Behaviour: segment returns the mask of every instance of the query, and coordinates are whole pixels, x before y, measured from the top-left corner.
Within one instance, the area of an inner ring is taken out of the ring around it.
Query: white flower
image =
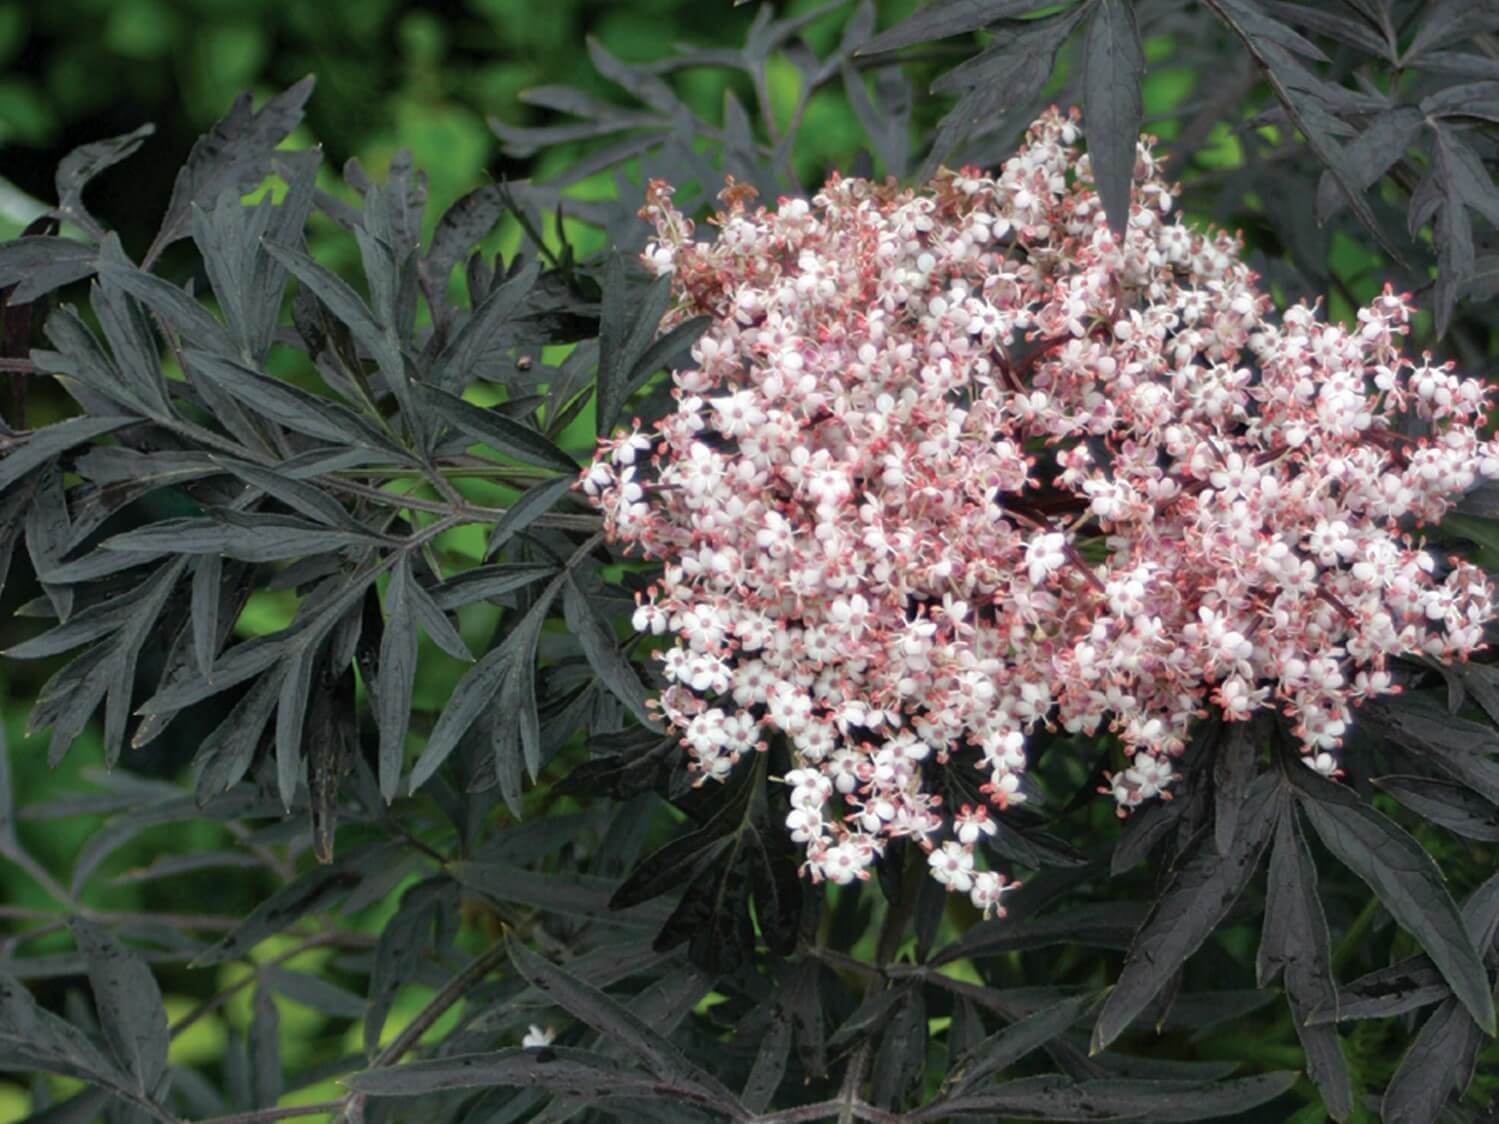
[[[1324,751],[1305,756],[1300,759],[1302,764],[1321,775],[1330,778],[1339,776],[1341,772],[1338,761],[1331,753]]]
[[[1066,536],[1060,533],[1049,533],[1037,537],[1028,542],[1025,550],[1027,570],[1031,583],[1038,586],[1044,583],[1049,576],[1063,566],[1066,560]]]
[[[1020,882],[1011,883],[1001,874],[991,871],[979,871],[973,877],[973,882],[969,893],[972,904],[982,911],[985,918],[996,915],[1000,917],[1005,916],[1005,909],[999,904],[1004,894],[1019,888]]]
[[[973,845],[986,836],[992,837],[997,834],[998,827],[989,817],[987,807],[981,806],[975,810],[966,806],[955,818],[954,825],[959,842],[964,845]]]
[[[1151,755],[1141,752],[1134,755],[1131,768],[1126,771],[1132,785],[1138,792],[1141,799],[1149,799],[1165,791],[1175,776],[1171,762],[1165,758]]]
[[[805,843],[821,837],[824,833],[824,826],[820,813],[813,807],[794,807],[787,817],[785,823],[793,842]]]
[[[744,390],[712,402],[715,422],[724,436],[739,437],[749,433],[763,425],[768,417],[760,405],[760,398],[754,391]]]
[[[551,1045],[555,1037],[555,1030],[550,1026],[543,1028],[533,1024],[529,1028],[528,1032],[522,1039],[521,1046],[525,1049],[542,1049]]]
[[[869,877],[867,869],[875,857],[872,848],[867,844],[850,839],[826,849],[818,866],[823,877],[836,884],[843,885]]]
[[[659,635],[664,634],[668,626],[669,615],[656,603],[647,601],[638,605],[632,617],[632,625],[637,632]]]
[[[933,851],[928,857],[931,876],[937,881],[947,887],[950,892],[968,892],[973,884],[974,859],[971,852],[960,844],[950,841],[943,844],[941,848]]]

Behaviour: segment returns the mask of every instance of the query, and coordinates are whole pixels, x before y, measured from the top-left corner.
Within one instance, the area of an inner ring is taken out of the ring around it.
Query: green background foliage
[[[74,146],[154,121],[158,130],[139,159],[101,179],[90,200],[132,253],[145,248],[175,173],[195,138],[243,88],[264,96],[314,72],[319,85],[290,147],[320,143],[327,153],[319,186],[342,192],[335,172],[353,157],[379,180],[399,149],[430,176],[430,217],[479,183],[555,175],[577,159],[587,146],[556,145],[533,160],[506,157],[485,119],[522,127],[552,120],[518,98],[528,87],[559,83],[617,100],[619,91],[598,75],[582,45],[587,34],[626,61],[658,59],[678,40],[707,46],[738,43],[755,7],[667,0],[480,0],[431,6],[360,0],[286,4],[250,0],[8,0],[0,11],[0,239],[13,237],[50,199],[53,167]],[[208,871],[162,883],[134,876],[154,863],[230,845],[225,827],[203,820],[146,829],[114,853],[83,906],[116,921],[166,914],[245,915],[273,888],[258,869]],[[17,805],[38,813],[69,800],[68,814],[20,823],[22,841],[49,869],[63,870],[103,823],[99,808],[79,799],[100,766],[99,739],[90,731],[55,773],[21,732],[32,698],[59,661],[5,662],[0,688]],[[1225,1024],[1169,1040],[1170,1051],[1199,1060],[1233,1060],[1259,1069],[1300,1068],[1303,1058],[1284,1006],[1252,1003]],[[1335,972],[1345,979],[1417,949],[1353,882],[1325,883]],[[796,160],[803,183],[855,164],[866,144],[858,118],[840,95],[826,92],[808,105]],[[1171,144],[1197,104],[1197,71],[1177,60],[1185,45],[1161,35],[1146,40],[1145,126]],[[361,1048],[360,1024],[281,997],[276,996],[283,1060],[297,1072]],[[1321,238],[1331,315],[1346,318],[1384,282],[1384,258],[1344,225]],[[1243,166],[1245,141],[1273,146],[1281,139],[1271,124],[1243,136],[1219,124],[1177,157],[1171,171],[1205,193]],[[212,1069],[230,1041],[253,1032],[256,1015],[247,987],[173,1039],[171,1058]],[[1410,1037],[1397,1022],[1362,1022],[1344,1039],[1357,1087],[1379,1088],[1393,1072]],[[126,755],[121,766],[143,784],[181,774],[207,727],[184,723],[144,753]],[[1435,855],[1460,898],[1494,866],[1493,846],[1463,843],[1423,825],[1417,837]],[[214,973],[158,968],[172,1019],[251,975],[243,965],[227,964]],[[34,881],[0,860],[0,960],[10,952],[4,937],[48,902]],[[698,113],[715,118],[730,88],[750,105],[754,94],[722,71],[704,68],[677,75],[676,90]],[[1246,197],[1194,217],[1244,229],[1248,245],[1275,258],[1290,255],[1261,229],[1265,200]],[[413,700],[418,709],[437,710],[463,669],[424,640]],[[1050,981],[1104,986],[1116,971],[1092,950],[1068,948],[1052,957]],[[360,974],[329,949],[313,946],[279,962],[334,986]],[[238,627],[243,636],[284,627],[295,602],[290,596],[258,591]],[[351,241],[324,219],[308,233],[312,254],[332,269],[346,269],[356,260]],[[1449,348],[1471,367],[1496,354],[1495,333],[1469,319],[1455,325]],[[18,574],[0,601],[0,648],[36,631],[12,615],[37,589]],[[792,63],[778,56],[770,67],[769,108],[783,123],[796,101],[799,78]],[[1230,927],[1217,937],[1214,955],[1245,966],[1254,959],[1254,929]],[[33,1099],[23,1081],[0,1079],[0,1124],[24,1117]],[[370,941],[395,908],[395,892],[345,922]],[[394,1037],[435,989],[404,989],[384,1033]],[[546,234],[555,249],[565,236],[583,254],[601,247],[598,233],[568,222]],[[465,637],[479,651],[499,614],[482,609],[462,618]],[[877,26],[889,27],[918,7],[914,0],[881,0]],[[836,42],[844,16],[834,12],[807,33],[815,47]],[[566,796],[530,794],[527,809],[563,814],[575,807]],[[608,195],[613,181],[603,172],[568,189],[581,199]],[[283,1103],[322,1100],[340,1091],[329,1081],[288,1092]],[[73,980],[63,977],[40,985],[43,1001],[61,1010]],[[267,941],[254,955],[263,964],[298,948],[288,937]],[[521,230],[508,218],[491,238],[491,249],[518,245]],[[935,100],[918,98],[916,126],[926,132],[941,114]],[[941,67],[941,49],[912,68],[919,90]],[[959,958],[942,969],[952,979],[984,982],[970,961]],[[1049,88],[1062,89],[1080,60],[1064,51]],[[34,399],[35,424],[61,416],[62,402]],[[1481,1061],[1474,1095],[1486,1098],[1499,1080]],[[1321,1120],[1321,1106],[1304,1081],[1302,1121]],[[833,893],[830,913],[859,909],[849,891]],[[1244,122],[1267,104],[1262,93],[1244,93]],[[1108,808],[1086,809],[1099,833],[1113,830]],[[72,1092],[77,1083],[49,1078],[54,1096]],[[800,0],[784,7],[791,15],[816,7]],[[1016,952],[1010,984],[1024,984]],[[585,445],[592,415],[576,420]]]
[[[354,156],[377,175],[401,147],[429,174],[434,213],[479,182],[557,171],[573,156],[566,147],[548,151],[538,163],[505,158],[484,120],[491,115],[511,125],[534,124],[543,114],[517,100],[522,90],[544,84],[570,85],[609,98],[612,87],[596,73],[582,44],[590,34],[627,62],[660,58],[673,43],[718,44],[737,42],[754,16],[753,7],[657,0],[615,4],[606,0],[472,0],[435,5],[379,0],[287,5],[264,0],[73,0],[44,4],[9,0],[0,9],[0,175],[22,195],[45,200],[57,160],[76,145],[152,121],[159,127],[143,166],[98,188],[128,247],[133,235],[149,238],[149,205],[164,197],[192,142],[243,88],[264,96],[312,72],[319,80],[306,122],[291,144],[321,143],[333,172]],[[854,152],[863,135],[851,111],[831,99],[813,109],[814,155],[829,160]],[[727,80],[722,72],[702,70],[687,76],[681,92],[694,107],[716,112]],[[0,209],[0,236],[14,237],[18,220],[41,205],[19,197]],[[795,97],[796,72],[783,64],[772,75],[772,97],[782,109]],[[880,23],[893,23],[914,9],[916,0],[882,0]],[[835,38],[842,17],[834,14],[809,36],[815,42]],[[784,6],[788,15],[814,9],[816,4],[804,0]]]

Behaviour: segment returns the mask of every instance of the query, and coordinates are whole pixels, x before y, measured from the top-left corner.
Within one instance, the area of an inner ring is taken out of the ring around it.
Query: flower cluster
[[[1436,519],[1481,476],[1499,477],[1499,444],[1482,439],[1485,387],[1399,349],[1412,308],[1388,289],[1347,326],[1322,322],[1304,305],[1274,317],[1234,238],[1183,224],[1148,144],[1139,146],[1128,231],[1119,239],[1107,226],[1073,117],[1051,111],[997,176],[946,171],[921,190],[834,176],[815,198],[751,210],[748,189],[729,185],[713,241],[698,241],[665,185],[653,183],[644,212],[658,231],[643,260],[673,278],[676,317],[711,316],[691,369],[673,373],[676,408],[653,429],[606,440],[581,485],[603,511],[609,534],[664,562],[664,574],[634,616],[637,629],[670,636],[661,706],[703,778],[722,778],[774,730],[792,747],[790,829],[814,879],[863,879],[887,839],[913,836],[928,852],[932,876],[986,911],[998,910],[1006,878],[976,866],[975,845],[997,827],[984,806],[944,815],[932,764],[963,755],[988,778],[981,791],[998,811],[1026,798],[1027,732],[1043,723],[1076,733],[1114,730],[1129,758],[1107,787],[1122,812],[1168,790],[1192,723],[1214,706],[1231,722],[1275,706],[1291,719],[1312,767],[1333,774],[1353,703],[1395,689],[1387,665],[1398,654],[1460,660],[1480,646],[1493,592],[1479,568],[1422,551],[1408,528]]]

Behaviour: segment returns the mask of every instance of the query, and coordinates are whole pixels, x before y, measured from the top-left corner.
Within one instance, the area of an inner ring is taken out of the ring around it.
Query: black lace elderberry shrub
[[[563,145],[568,169],[552,180],[478,187],[439,215],[399,155],[381,179],[346,166],[340,184],[316,151],[283,147],[313,89],[309,79],[255,108],[247,95],[191,151],[149,247],[127,247],[83,204],[95,176],[125,174],[149,129],[85,146],[58,168],[54,213],[0,248],[0,558],[20,606],[8,659],[41,661],[48,673],[27,718],[36,737],[0,752],[0,857],[29,904],[0,907],[0,1068],[29,1077],[35,1119],[257,1122],[305,1116],[336,1120],[1478,1120],[1493,1089],[1499,675],[1479,650],[1444,666],[1411,645],[1384,660],[1382,688],[1353,712],[1336,763],[1302,763],[1306,715],[1238,707],[1221,682],[1180,743],[1163,747],[1170,800],[1126,786],[1123,824],[1095,794],[1121,767],[1121,739],[1106,727],[1068,732],[1048,700],[1000,780],[973,753],[914,755],[909,776],[956,826],[887,833],[859,877],[817,882],[787,827],[806,834],[818,750],[772,722],[744,746],[688,729],[706,666],[670,668],[652,628],[713,648],[714,620],[674,621],[657,596],[717,563],[666,528],[643,559],[613,541],[640,478],[659,484],[671,450],[616,437],[719,411],[703,449],[719,455],[770,418],[688,403],[696,383],[762,374],[769,351],[737,333],[779,330],[746,298],[743,324],[696,307],[713,296],[682,268],[691,239],[745,234],[675,227],[671,247],[638,214],[652,179],[676,185],[671,222],[704,217],[728,175],[731,199],[799,199],[829,171],[798,142],[839,104],[865,126],[869,147],[836,170],[888,174],[887,202],[943,167],[998,167],[1047,104],[1080,104],[1081,165],[1043,185],[1069,224],[1087,212],[1093,254],[1130,228],[1143,127],[1161,135],[1175,207],[1243,230],[1237,245],[1278,304],[1328,294],[1329,312],[1356,325],[1323,332],[1306,314],[1320,374],[1336,365],[1333,344],[1360,331],[1353,309],[1390,283],[1439,372],[1448,352],[1480,372],[1492,345],[1499,9],[1491,3],[939,0],[878,35],[868,1],[782,18],[758,8],[746,38],[629,65],[590,45],[598,71],[624,92],[621,103],[553,86],[526,94],[574,120],[522,131],[494,124],[517,159]],[[1063,360],[1067,342],[1130,319],[1141,294],[1103,268],[1107,283],[1062,316],[996,335],[984,358],[1012,406]],[[1024,568],[1038,584],[1105,571],[1108,537],[1077,538],[1065,481],[997,515],[1032,537]],[[1493,563],[1499,509],[1482,485],[1432,528],[1395,516],[1440,579]],[[1362,472],[1399,476],[1452,436],[1431,394],[1378,402],[1391,424],[1355,452]],[[1039,306],[1066,273],[1067,231],[1003,231],[991,264]],[[1083,463],[1139,474],[1128,448],[1107,438],[1025,432],[1006,455],[1040,481]],[[10,780],[27,756],[92,755],[112,768],[68,800],[39,804]],[[1214,385],[1252,386],[1264,398],[1288,369],[1247,344]],[[36,857],[38,832],[94,816],[65,878]],[[685,72],[729,71],[722,113],[706,119],[687,106]],[[765,284],[821,285],[823,263],[769,253]],[[585,492],[601,438],[617,494],[607,526]],[[802,421],[842,449],[814,369]],[[206,1019],[233,1027],[211,1057],[172,1042]],[[315,1048],[288,1050],[287,1001],[316,1012]],[[1321,600],[1351,636],[1380,623],[1328,587]],[[966,618],[932,591],[897,607],[918,623]],[[341,230],[348,276],[310,252],[308,230]],[[145,776],[137,765],[163,746],[186,747],[183,776]],[[983,395],[962,381],[932,395],[932,409],[970,413]],[[607,250],[580,256],[563,235],[580,222],[602,230]],[[1221,421],[1229,447],[1265,420],[1249,407]],[[1310,556],[1352,540],[1330,528],[1287,546]],[[123,911],[113,883],[140,884],[159,909]],[[874,742],[875,699],[836,734]],[[612,173],[613,199],[580,198],[576,184]],[[125,847],[159,846],[147,866],[120,870]],[[971,873],[1018,872],[994,918],[999,889]],[[755,722],[772,709],[752,686],[738,703]],[[980,632],[995,633],[1000,607],[971,605]],[[1236,660],[1257,635],[1218,636]],[[793,596],[775,628],[803,629]]]

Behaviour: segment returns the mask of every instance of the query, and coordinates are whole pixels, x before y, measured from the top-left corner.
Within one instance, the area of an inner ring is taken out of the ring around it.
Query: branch
[[[867,1124],[901,1124],[906,1118],[903,1114],[893,1113],[869,1104],[857,1098],[847,1102],[840,1098],[797,1107],[750,1118],[747,1124],[809,1124],[826,1119],[843,1109],[852,1112],[851,1119],[863,1121]]]
[[[218,915],[120,911],[102,910],[80,907],[75,912],[84,919],[105,923],[127,923],[160,922],[182,928],[204,929],[215,931],[229,931],[241,924],[242,919]],[[21,920],[50,920],[55,917],[56,911],[36,907],[0,906],[0,919]]]
[[[205,1119],[199,1124],[259,1124],[298,1117],[334,1112],[344,1107],[343,1099],[298,1105],[273,1107]]]
[[[445,985],[372,1063],[371,1068],[379,1068],[392,1065],[413,1047],[436,1020],[492,970],[507,959],[508,953],[504,943],[500,942],[473,960],[464,970]]]
[[[53,876],[49,870],[26,851],[17,846],[0,854],[0,858],[8,859],[35,880],[47,894],[60,904],[72,909],[76,904],[67,889]]]
[[[256,981],[260,976],[260,970],[248,972],[245,977],[225,987],[199,1004],[170,1026],[170,1036],[175,1038],[200,1019],[238,992]],[[279,965],[309,950],[331,944],[346,943],[353,934],[329,932],[315,935],[289,950],[276,956],[257,968],[262,969]]]
[[[467,523],[493,523],[505,516],[510,509],[473,504],[459,495],[456,503],[426,499],[408,494],[389,492],[371,485],[327,475],[317,478],[334,489],[394,508],[405,508],[429,513],[454,516]],[[602,517],[593,514],[548,512],[537,517],[535,524],[566,530],[594,531],[602,525]]]
[[[370,1068],[383,1068],[392,1065],[409,1051],[441,1016],[508,956],[506,945],[501,941],[474,959],[470,964],[439,991],[400,1033],[372,1062]],[[350,1110],[363,1105],[366,1096],[352,1091],[334,1106],[338,1114],[332,1118],[336,1124],[350,1119]]]

